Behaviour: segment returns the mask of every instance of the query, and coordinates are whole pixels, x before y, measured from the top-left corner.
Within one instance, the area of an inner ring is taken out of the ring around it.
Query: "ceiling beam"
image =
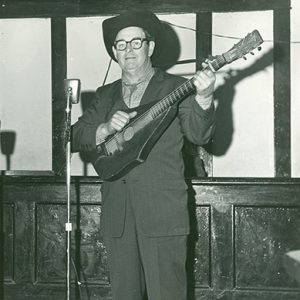
[[[0,18],[19,18],[42,17],[69,17],[92,16],[117,14],[132,9],[146,9],[151,10],[156,13],[187,13],[210,12],[252,11],[255,10],[275,10],[283,8],[290,8],[290,0],[201,0],[138,0],[87,0],[83,1],[77,0],[54,0],[50,1],[40,0],[30,0],[32,1],[19,0],[13,1],[9,0],[5,0],[0,2]]]

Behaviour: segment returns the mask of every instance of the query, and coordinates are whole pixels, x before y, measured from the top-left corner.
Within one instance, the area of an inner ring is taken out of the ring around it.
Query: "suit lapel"
[[[114,112],[118,111],[116,110],[121,110],[123,111],[129,109],[123,100],[122,91],[122,85],[121,80],[118,80],[115,85],[111,98],[111,104],[110,109],[109,109],[107,114],[106,115],[106,121],[108,121],[110,119]]]
[[[142,97],[140,104],[141,105],[149,103],[153,101],[159,100],[161,99],[157,99],[157,95],[159,95],[161,90],[163,87],[162,82],[163,84],[163,73],[161,70],[157,69],[156,69],[154,74],[149,83]]]

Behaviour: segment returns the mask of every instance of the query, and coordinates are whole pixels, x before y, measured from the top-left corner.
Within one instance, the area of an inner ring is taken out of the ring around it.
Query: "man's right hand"
[[[124,127],[124,126],[128,124],[131,118],[135,117],[137,113],[136,111],[130,112],[129,114],[123,111],[118,111],[114,113],[110,120],[106,123],[105,123],[108,135],[110,135],[116,132],[117,131],[121,131]]]
[[[100,124],[98,128],[97,127],[96,138],[96,144],[98,144],[105,140],[107,136],[108,136],[115,133],[115,132],[120,131],[129,123],[130,119],[136,116],[137,112],[135,111],[129,113],[129,114],[123,111],[116,111],[108,122]]]

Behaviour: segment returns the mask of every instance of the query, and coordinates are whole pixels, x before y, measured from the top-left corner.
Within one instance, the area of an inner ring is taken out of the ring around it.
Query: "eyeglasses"
[[[141,48],[144,41],[150,41],[146,38],[133,38],[132,40],[128,41],[122,40],[118,40],[114,42],[114,46],[116,50],[120,51],[124,51],[127,47],[127,44],[131,44],[129,45],[134,49],[139,49]]]

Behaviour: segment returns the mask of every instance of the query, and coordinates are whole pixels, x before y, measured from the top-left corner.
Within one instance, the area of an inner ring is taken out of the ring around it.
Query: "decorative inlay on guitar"
[[[193,83],[193,77],[182,84],[169,94],[162,99],[136,108],[137,114],[121,131],[107,137],[105,141],[97,145],[93,163],[94,168],[101,179],[111,181],[120,178],[137,165],[144,162],[154,145],[172,121],[175,116],[176,110],[171,108],[195,91],[195,87]],[[228,51],[222,54],[209,58],[206,62],[211,70],[215,72],[225,65],[230,63],[244,56],[260,45],[263,41],[258,31],[254,30],[236,44]]]

